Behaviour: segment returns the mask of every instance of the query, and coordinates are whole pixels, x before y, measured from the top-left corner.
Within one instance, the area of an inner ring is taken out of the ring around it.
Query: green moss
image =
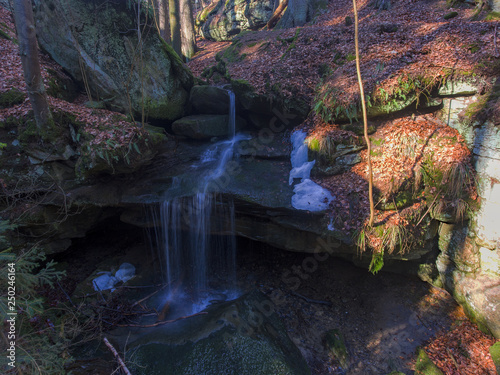
[[[208,17],[208,16],[212,10],[213,10],[215,5],[213,6],[208,5],[205,9],[202,10],[202,11],[198,16],[196,20],[196,23],[198,26],[205,22]]]
[[[7,39],[7,40],[11,40],[11,38],[6,32],[1,29],[0,30],[0,38]]]
[[[153,144],[154,145],[160,144],[161,143],[167,140],[167,137],[163,128],[152,126],[147,124],[146,123],[145,128],[148,133],[149,138]]]
[[[218,53],[218,59],[221,60],[223,59],[230,63],[241,61],[246,57],[246,54],[240,54],[241,47],[242,47],[241,43],[238,42],[231,45],[223,51]]]
[[[348,62],[356,60],[356,56],[354,54],[348,53],[348,55],[346,57],[346,61],[348,61]]]
[[[463,119],[465,123],[470,125],[475,121],[481,122],[491,117],[490,114],[493,108],[495,108],[497,102],[500,98],[500,85],[498,84],[493,86],[491,90],[485,94],[480,96],[465,109]]]
[[[443,16],[444,19],[446,20],[451,19],[459,15],[458,14],[458,13],[454,11],[450,12]]]
[[[183,88],[188,92],[189,92],[194,83],[194,79],[192,73],[183,62],[181,58],[169,44],[161,38],[158,39],[162,42],[161,43],[163,51],[167,54],[170,60],[174,74],[179,77]]]
[[[500,342],[497,342],[489,348],[489,351],[496,368],[497,374],[500,374]]]
[[[234,79],[232,80],[231,81],[231,85],[236,95],[240,95],[244,93],[252,93],[255,91],[253,87],[248,81],[241,79]]]
[[[476,42],[471,44],[467,47],[468,49],[471,53],[475,53],[479,51],[481,49],[481,45],[480,44]]]
[[[342,368],[347,369],[349,366],[349,357],[342,333],[337,329],[332,329],[327,332],[325,338],[325,343],[330,355],[334,358],[341,364]]]
[[[308,143],[308,146],[310,150],[314,151],[319,152],[320,148],[320,143],[319,139],[315,138],[311,138]]]
[[[413,202],[414,201],[412,192],[403,190],[403,191],[399,192],[393,199],[387,202],[387,203],[380,206],[380,209],[385,210],[397,210],[410,206]]]
[[[345,124],[341,125],[341,129],[348,131],[351,131],[357,135],[360,136],[364,135],[364,128],[363,124],[357,123],[352,123],[348,124]],[[376,129],[377,128],[373,125],[369,125],[367,130],[369,135],[375,133]],[[373,142],[378,142],[380,143],[376,145],[380,145],[385,141],[382,139],[375,139],[377,140],[373,140]]]
[[[486,17],[485,20],[489,21],[492,20],[496,20],[500,19],[500,12],[499,12],[491,11],[493,12],[489,12]]]
[[[25,100],[27,95],[24,93],[14,88],[4,92],[0,93],[0,108],[8,108],[13,106],[19,104],[23,103]]]
[[[417,348],[417,357],[415,365],[415,375],[444,375],[441,371],[430,359],[426,353],[422,348]]]
[[[283,39],[282,41],[288,42],[291,43],[281,57],[281,60],[283,60],[288,53],[296,47],[296,42],[299,36],[301,29],[302,28],[297,28],[293,37],[291,38]]]

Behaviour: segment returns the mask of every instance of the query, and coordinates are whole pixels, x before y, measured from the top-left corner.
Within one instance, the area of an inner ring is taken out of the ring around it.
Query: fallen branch
[[[111,344],[105,336],[103,339],[103,340],[106,345],[110,350],[113,354],[117,360],[120,366],[126,375],[132,375],[121,358],[116,350]]]
[[[429,206],[427,210],[421,218],[416,225],[416,227],[420,224],[425,217],[430,211],[432,209],[435,202],[438,197],[441,193],[441,189],[436,195],[434,198],[434,200],[432,202]]]
[[[164,289],[169,285],[167,284],[165,284],[159,289],[155,291],[143,298],[138,301],[137,301],[130,306],[133,307],[143,302],[156,294]]]
[[[459,375],[461,375],[460,369],[458,364],[450,349],[448,348],[446,348],[447,352],[451,358],[453,363],[454,363],[455,366]]]
[[[307,302],[309,303],[322,304],[329,306],[332,306],[332,303],[327,301],[317,300],[311,299],[304,296],[300,294],[293,291],[291,291],[291,294],[303,299]]]
[[[187,316],[183,316],[172,320],[162,321],[157,322],[153,324],[146,325],[136,324],[126,324],[124,325],[118,324],[115,326],[122,327],[133,327],[146,328],[155,327],[161,325],[175,322],[181,320],[200,315],[204,315],[209,313],[206,312],[201,312]]]

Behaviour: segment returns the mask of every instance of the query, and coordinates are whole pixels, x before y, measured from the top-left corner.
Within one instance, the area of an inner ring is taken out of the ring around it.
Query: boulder
[[[265,26],[272,15],[278,4],[278,1],[272,0],[236,0],[232,1],[220,0],[217,2],[213,3],[199,13],[196,20],[197,25],[201,27],[201,32],[204,38],[217,41],[230,40],[236,35],[244,31],[251,30],[257,30]]]
[[[221,88],[213,86],[194,86],[191,90],[189,101],[191,109],[191,113],[196,114],[210,114],[227,115],[229,112],[229,95],[227,91]]]
[[[206,309],[204,314],[160,327],[130,344],[131,373],[138,374],[209,374],[265,375],[270,374],[287,375],[311,374],[307,364],[298,349],[289,338],[283,325],[275,311],[275,306],[261,292],[252,292],[235,300],[214,305]]]
[[[282,28],[280,29],[298,27],[303,26],[307,22],[311,20],[314,14],[316,5],[317,5],[318,1],[314,0],[289,0],[286,8],[276,27],[277,28]]]
[[[467,80],[449,80],[438,89],[438,95],[443,96],[468,96],[476,94],[484,83],[480,80],[474,80],[471,79]]]
[[[224,137],[229,135],[229,115],[193,115],[191,116],[184,117],[172,123],[172,129],[175,134],[193,139],[201,140],[204,139],[209,139],[213,137]],[[246,125],[244,120],[236,116],[236,130],[242,130]]]
[[[309,104],[298,97],[286,98],[273,98],[256,92],[254,88],[246,81],[242,80],[232,80],[230,87],[236,96],[237,108],[242,110],[246,118],[250,120],[253,126],[260,129],[269,129],[273,132],[281,132],[283,128],[291,129],[304,121],[310,110]]]
[[[493,12],[500,12],[500,0],[489,0],[489,5],[490,7]]]
[[[141,15],[141,45],[137,33],[137,18],[134,10],[122,1],[107,1],[101,0],[89,2],[81,0],[72,0],[65,2],[63,6],[50,1],[34,0],[34,9],[38,40],[41,47],[76,80],[90,89],[92,100],[103,101],[109,109],[124,112],[138,114],[144,110],[150,119],[173,121],[183,115],[189,91],[193,83],[193,76],[170,46],[159,37],[151,17],[147,17],[146,8]]]

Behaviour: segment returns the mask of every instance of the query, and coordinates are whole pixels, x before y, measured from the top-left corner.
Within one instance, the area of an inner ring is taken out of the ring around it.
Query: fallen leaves
[[[467,320],[463,320],[458,322],[450,331],[439,334],[424,348],[430,359],[443,371],[445,375],[496,375],[496,369],[488,349],[496,340],[480,331],[474,324]]]

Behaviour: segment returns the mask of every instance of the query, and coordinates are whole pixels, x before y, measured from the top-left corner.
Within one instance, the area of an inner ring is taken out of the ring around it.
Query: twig
[[[155,327],[161,325],[175,322],[181,320],[193,317],[195,316],[209,314],[206,312],[200,312],[195,314],[184,316],[171,320],[157,322],[153,324],[146,325],[136,324],[128,324],[124,325],[118,324],[115,326],[122,327],[137,327],[144,328]]]
[[[429,328],[428,326],[422,319],[418,314],[415,314],[418,319],[422,324],[424,327]]]
[[[106,345],[110,350],[113,354],[120,365],[120,366],[125,373],[127,375],[132,375],[121,358],[116,350],[111,344],[105,336],[103,339],[103,340]]]
[[[457,362],[454,357],[450,349],[448,348],[446,348],[447,352],[451,358],[452,360],[452,361],[457,369],[458,374],[461,375],[460,369]]]
[[[125,288],[126,289],[139,289],[146,288],[159,287],[165,284],[158,284],[156,285],[151,285],[137,286],[133,286],[121,285],[116,288],[117,289]]]
[[[138,301],[137,301],[130,306],[133,307],[143,302],[156,294],[167,287],[168,285],[169,284],[165,284],[164,286],[150,294]]]
[[[62,287],[57,279],[57,284],[59,287],[63,292],[68,300],[69,300],[73,307],[77,307],[76,306],[73,302],[70,297]]]
[[[494,36],[494,46],[495,54],[494,52],[495,57],[499,57],[499,55],[497,47],[497,28],[498,24],[495,25]]]
[[[434,199],[430,205],[429,206],[427,210],[416,225],[417,226],[421,223],[425,216],[429,213],[433,206],[437,198],[441,193],[441,189],[436,195]]]
[[[308,298],[300,294],[293,291],[291,291],[291,294],[303,299],[307,302],[310,303],[323,304],[328,306],[332,306],[332,303],[328,301],[316,300]]]

